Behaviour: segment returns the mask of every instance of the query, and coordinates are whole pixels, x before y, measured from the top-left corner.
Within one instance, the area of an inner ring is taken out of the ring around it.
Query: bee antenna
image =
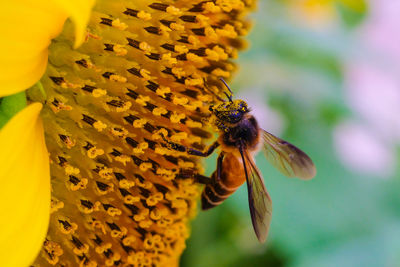
[[[231,94],[232,96],[233,94],[233,93],[229,86],[228,85],[224,80],[222,77],[218,78],[222,81]]]
[[[226,95],[230,102],[234,102],[232,100],[232,95],[228,95],[228,93],[226,92],[223,93]]]
[[[232,101],[232,99],[233,93],[229,86],[228,85],[221,76],[219,79],[221,80],[229,91],[231,95],[230,96],[225,92],[224,92],[225,94],[228,98],[231,103]]]
[[[211,89],[206,82],[205,78],[203,78],[204,84],[204,88],[213,95],[219,100],[223,102],[224,102],[226,101],[219,96],[213,91]]]

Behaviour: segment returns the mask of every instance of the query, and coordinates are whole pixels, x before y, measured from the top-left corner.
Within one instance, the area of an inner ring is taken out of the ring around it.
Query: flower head
[[[193,179],[180,179],[176,176],[184,168],[199,173],[202,169],[197,158],[184,153],[170,150],[164,143],[163,137],[180,144],[202,150],[207,139],[211,137],[204,119],[209,116],[208,104],[220,90],[214,86],[205,86],[205,80],[211,84],[219,77],[229,78],[235,66],[230,60],[236,57],[237,50],[244,46],[240,36],[247,34],[248,24],[242,18],[252,4],[251,0],[183,1],[117,1],[99,0],[93,8],[86,31],[67,22],[62,33],[50,45],[47,69],[41,80],[45,93],[33,89],[28,92],[29,101],[43,102],[42,115],[47,146],[50,156],[51,190],[51,216],[48,234],[35,265],[72,265],[93,266],[99,265],[176,266],[189,234],[188,221],[195,211],[199,187]],[[82,19],[78,13],[72,18],[76,22]],[[77,42],[72,40],[78,28]],[[84,42],[77,50],[75,43]]]

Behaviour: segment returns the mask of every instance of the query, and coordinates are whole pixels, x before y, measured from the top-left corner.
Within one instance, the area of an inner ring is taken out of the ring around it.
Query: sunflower
[[[21,1],[3,4],[0,25],[3,40],[0,44],[1,74],[1,117],[5,125],[0,132],[2,168],[1,173],[2,190],[0,196],[4,216],[1,230],[2,258],[4,266],[25,266],[33,262],[33,266],[105,266],[176,266],[189,234],[188,223],[195,213],[200,186],[192,179],[178,178],[182,169],[198,172],[203,171],[198,158],[169,149],[165,144],[164,138],[180,144],[202,150],[212,135],[207,125],[208,107],[220,89],[212,84],[219,77],[229,78],[236,66],[231,61],[245,42],[239,38],[246,34],[249,26],[244,17],[253,4],[253,0],[177,1],[118,0],[78,1],[53,0],[49,1]]]

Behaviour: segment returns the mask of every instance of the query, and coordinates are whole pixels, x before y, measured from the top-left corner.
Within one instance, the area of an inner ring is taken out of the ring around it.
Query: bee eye
[[[209,111],[211,111],[212,113],[213,109],[213,105],[210,105],[209,107]]]

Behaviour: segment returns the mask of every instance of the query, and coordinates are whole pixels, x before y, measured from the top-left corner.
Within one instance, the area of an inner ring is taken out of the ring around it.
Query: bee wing
[[[272,213],[272,204],[271,199],[265,187],[263,180],[259,171],[252,158],[247,151],[243,150],[240,146],[240,152],[242,159],[246,177],[248,193],[248,198],[251,217],[254,230],[258,239],[261,243],[265,242],[267,237],[271,219]]]
[[[283,174],[289,177],[298,177],[302,179],[309,179],[313,178],[316,174],[316,170],[315,166],[312,161],[305,153],[295,146],[290,143],[283,140],[263,130],[263,139],[264,143],[263,148],[264,153],[268,161]]]

